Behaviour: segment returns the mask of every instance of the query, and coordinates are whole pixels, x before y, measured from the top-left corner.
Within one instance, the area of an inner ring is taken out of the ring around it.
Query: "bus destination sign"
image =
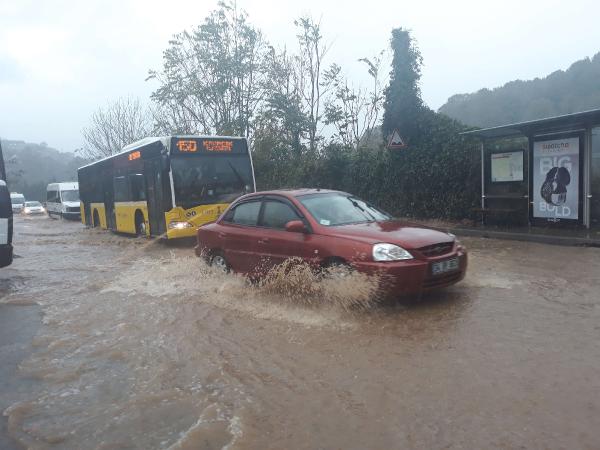
[[[179,140],[176,144],[180,152],[188,153],[193,152],[197,152],[197,142],[194,140]]]
[[[241,154],[247,152],[247,148],[245,139],[235,138],[230,139],[224,138],[175,138],[172,143],[172,151],[177,154]]]
[[[229,140],[203,140],[203,146],[207,151],[216,152],[231,152],[233,148],[233,142]]]
[[[141,157],[141,152],[139,151],[132,151],[128,156],[128,160],[131,161],[138,159]]]

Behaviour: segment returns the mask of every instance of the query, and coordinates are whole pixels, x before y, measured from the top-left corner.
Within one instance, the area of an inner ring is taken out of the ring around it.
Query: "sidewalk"
[[[569,229],[562,229],[535,227],[508,227],[482,226],[473,227],[461,225],[454,225],[447,229],[458,236],[481,237],[522,241],[536,242],[548,244],[574,246],[585,246],[600,247],[600,229],[585,230]]]

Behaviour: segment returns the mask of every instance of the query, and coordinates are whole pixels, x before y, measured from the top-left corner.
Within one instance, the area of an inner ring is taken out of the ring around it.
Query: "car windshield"
[[[42,206],[40,202],[36,201],[29,201],[31,202],[26,202],[25,205],[27,207],[37,207]]]
[[[372,205],[358,198],[339,193],[329,193],[327,194],[314,194],[302,196],[298,198],[319,224],[326,226],[331,226],[348,224],[390,220],[392,217],[386,213],[376,208]]]
[[[253,182],[250,161],[247,155],[233,156],[212,156],[172,157],[171,162],[176,206],[187,208],[204,204],[227,203],[246,193],[253,191]]]
[[[14,204],[23,204],[25,200],[25,198],[21,196],[22,197],[11,197],[11,203]]]
[[[60,192],[61,198],[62,202],[75,202],[79,201],[79,191],[77,190],[64,190]]]

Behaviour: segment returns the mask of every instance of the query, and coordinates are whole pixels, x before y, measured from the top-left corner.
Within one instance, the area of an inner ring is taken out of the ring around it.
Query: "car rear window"
[[[260,201],[253,201],[240,204],[234,208],[232,214],[227,216],[228,221],[232,223],[243,225],[256,226],[258,221],[258,217],[260,209],[261,203]]]
[[[266,227],[284,229],[286,224],[290,221],[295,220],[299,220],[300,218],[290,206],[282,202],[267,200],[264,205],[263,215],[261,225]]]

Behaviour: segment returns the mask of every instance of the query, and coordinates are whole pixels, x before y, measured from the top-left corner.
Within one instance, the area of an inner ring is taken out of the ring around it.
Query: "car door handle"
[[[261,244],[265,244],[269,242],[269,238],[262,238],[258,240],[258,243]]]
[[[219,238],[225,238],[227,237],[227,233],[221,232],[218,233]]]

